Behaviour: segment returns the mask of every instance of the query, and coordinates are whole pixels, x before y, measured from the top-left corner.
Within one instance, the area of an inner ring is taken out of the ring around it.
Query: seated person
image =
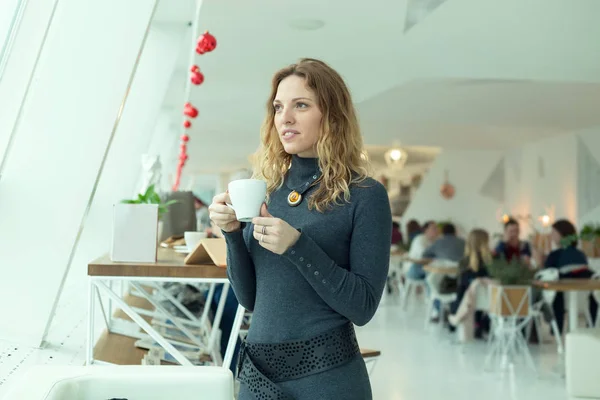
[[[398,245],[402,246],[403,244],[403,237],[402,233],[400,229],[400,225],[396,222],[392,222],[392,231],[391,244],[394,245]]]
[[[409,249],[407,262],[412,263],[405,275],[407,279],[420,280],[425,279],[425,273],[423,270],[423,255],[426,249],[430,247],[434,242],[438,235],[438,229],[437,224],[433,221],[429,221],[424,224],[424,233],[418,235],[413,239]]]
[[[489,277],[487,267],[492,261],[492,255],[489,246],[489,235],[486,231],[479,229],[475,229],[470,232],[468,237],[465,249],[465,254],[459,265],[459,271],[457,283],[457,297],[451,308],[451,313],[454,317],[470,285],[475,279],[480,278]],[[486,329],[483,316],[479,311],[475,316],[475,336],[480,338]],[[449,317],[451,323],[455,324],[456,318]]]
[[[429,248],[427,248],[423,254],[423,258],[428,259],[442,259],[456,262],[458,263],[463,258],[465,249],[465,240],[456,236],[456,229],[454,225],[449,223],[442,226],[442,237],[438,238]]]
[[[457,263],[461,261],[464,256],[465,248],[465,243],[464,239],[457,237],[455,225],[448,223],[442,227],[442,236],[433,243],[423,254],[423,258],[430,261],[434,259],[453,261]],[[431,319],[435,322],[440,309],[440,303],[436,300],[434,303],[434,312]]]
[[[410,248],[411,245],[413,240],[419,235],[423,233],[427,225],[427,223],[425,223],[422,228],[417,221],[413,219],[408,222],[406,227],[407,235],[407,246]]]
[[[586,255],[577,248],[578,240],[576,236],[564,247],[562,241],[563,239],[577,234],[575,226],[570,222],[566,220],[558,220],[552,226],[551,238],[557,249],[549,254],[544,262],[544,268],[558,268],[561,279],[567,278],[588,279],[594,275],[593,271],[589,269]],[[557,292],[553,305],[553,311],[556,318],[559,332],[562,333],[564,324],[564,317],[565,309],[563,292]],[[598,304],[592,295],[589,296],[589,309],[592,319],[592,323],[595,323],[598,308]],[[567,266],[573,266],[573,268],[563,268]]]
[[[505,258],[509,263],[513,258],[517,258],[529,266],[531,257],[531,249],[528,242],[520,240],[520,227],[518,222],[511,218],[504,224],[504,237],[503,241],[499,242],[494,251],[494,257],[501,257],[503,254]]]

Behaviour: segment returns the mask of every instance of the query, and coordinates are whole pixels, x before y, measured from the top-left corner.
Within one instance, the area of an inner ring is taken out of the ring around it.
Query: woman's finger
[[[262,244],[273,244],[273,239],[266,235],[264,235],[255,231],[253,232],[253,236],[258,242]]]
[[[273,226],[277,225],[281,223],[281,221],[279,218],[261,217],[255,217],[252,221],[254,225],[269,226]]]
[[[211,213],[210,215],[210,219],[215,222],[223,222],[227,223],[232,222],[236,220],[235,216],[228,214],[215,213]]]
[[[231,199],[230,198],[229,193],[226,192],[215,195],[213,198],[213,203],[223,204],[230,203],[231,203]]]
[[[226,205],[217,203],[214,203],[209,206],[209,211],[222,214],[226,214],[235,215],[235,211]]]
[[[267,235],[275,235],[276,232],[276,228],[272,226],[270,227],[269,227],[265,225],[254,225],[254,227],[253,231],[259,233],[261,233]]]

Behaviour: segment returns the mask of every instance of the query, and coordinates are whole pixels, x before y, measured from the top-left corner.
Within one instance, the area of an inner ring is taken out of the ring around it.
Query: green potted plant
[[[111,250],[111,260],[122,262],[155,262],[157,253],[158,241],[162,227],[161,219],[175,201],[168,201],[164,202],[156,191],[154,185],[150,185],[145,191],[133,199],[126,199],[114,205],[113,226],[113,236]]]
[[[487,266],[488,273],[494,282],[491,286],[490,293],[491,297],[490,306],[490,311],[498,315],[511,316],[517,314],[520,316],[527,316],[529,311],[529,302],[524,299],[525,296],[530,296],[530,289],[535,273],[529,266],[521,262],[518,258],[514,258],[509,262],[503,256],[494,260],[491,264]]]
[[[159,221],[161,220],[163,215],[168,212],[168,207],[172,204],[174,204],[178,201],[172,200],[165,202],[163,202],[159,195],[155,190],[155,185],[151,184],[146,190],[143,194],[138,194],[137,198],[133,199],[128,199],[120,201],[123,204],[156,204],[158,207],[158,217]]]
[[[567,247],[574,241],[581,240],[581,249],[587,256],[592,258],[596,257],[600,257],[600,224],[585,224],[578,234],[568,236],[561,239],[561,247]]]

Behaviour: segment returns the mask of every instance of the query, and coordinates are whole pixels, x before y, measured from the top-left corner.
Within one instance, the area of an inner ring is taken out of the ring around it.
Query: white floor
[[[567,398],[564,378],[560,378],[560,367],[556,347],[550,342],[541,346],[535,345],[530,346],[532,355],[538,369],[537,375],[520,360],[506,370],[497,368],[496,372],[484,372],[483,367],[487,349],[485,341],[475,341],[464,345],[456,344],[454,336],[446,330],[442,331],[436,324],[426,330],[424,324],[424,306],[418,301],[405,312],[400,308],[397,299],[386,296],[375,317],[368,325],[357,330],[361,347],[381,349],[382,355],[371,377],[374,399],[397,400],[452,399],[521,400],[539,399],[550,400],[563,400]]]
[[[483,398],[487,400],[529,399],[566,400],[565,381],[560,376],[556,348],[551,344],[530,347],[538,369],[538,376],[522,364],[516,364],[506,371],[484,372],[482,368],[486,352],[485,343],[478,341],[463,346],[452,343],[452,335],[436,328],[424,329],[422,304],[418,301],[406,312],[401,310],[397,299],[386,296],[376,316],[367,326],[357,328],[359,340],[362,347],[382,350],[382,354],[372,374],[372,382],[374,399],[393,400],[457,399],[464,400]],[[85,320],[86,304],[85,287],[72,287],[67,289],[60,303],[55,322],[50,333],[47,346],[43,349],[25,348],[0,341],[0,399],[8,386],[16,377],[30,366],[38,364],[82,365],[84,357]]]

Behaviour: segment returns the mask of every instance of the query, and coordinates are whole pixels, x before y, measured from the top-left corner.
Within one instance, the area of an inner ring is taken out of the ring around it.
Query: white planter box
[[[158,205],[154,204],[115,204],[113,215],[113,229],[111,249],[111,260],[117,262],[146,262],[151,263],[156,262],[157,248],[158,222]]]

